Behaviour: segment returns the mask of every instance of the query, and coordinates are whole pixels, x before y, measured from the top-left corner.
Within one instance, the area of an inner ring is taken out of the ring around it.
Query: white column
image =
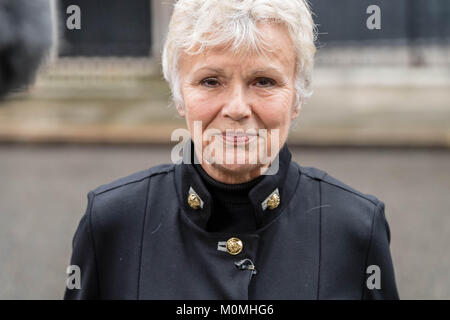
[[[58,13],[58,1],[56,0],[50,0],[50,5],[52,24],[52,46],[50,52],[50,61],[54,61],[58,58],[59,48],[59,38],[60,36],[58,31],[60,26],[60,25],[59,21],[60,17]]]
[[[152,58],[156,60],[160,60],[161,55],[165,39],[167,32],[169,21],[172,13],[173,7],[175,0],[151,0],[151,8],[152,12],[151,16],[152,38],[151,52]]]

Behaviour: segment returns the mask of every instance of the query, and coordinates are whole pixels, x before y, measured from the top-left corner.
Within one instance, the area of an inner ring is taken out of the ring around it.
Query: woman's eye
[[[206,78],[201,81],[201,84],[206,86],[209,87],[216,87],[219,83],[217,79],[215,78]]]
[[[275,81],[269,78],[258,78],[257,80],[256,78],[255,84],[260,87],[266,87],[273,86],[275,83]]]

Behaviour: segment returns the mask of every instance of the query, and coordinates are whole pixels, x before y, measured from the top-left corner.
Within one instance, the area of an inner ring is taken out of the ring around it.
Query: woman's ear
[[[296,105],[294,106],[293,111],[291,116],[291,120],[293,120],[298,117],[301,109],[302,104],[302,100],[300,100],[300,102]]]
[[[185,111],[182,105],[180,104],[176,104],[176,108],[180,116],[183,117],[185,116]]]

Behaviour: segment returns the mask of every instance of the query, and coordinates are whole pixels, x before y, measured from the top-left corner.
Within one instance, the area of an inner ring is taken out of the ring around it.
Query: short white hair
[[[309,97],[312,93],[311,82],[315,50],[316,30],[307,0],[178,0],[174,6],[162,55],[162,62],[163,74],[171,89],[173,102],[177,105],[184,107],[180,84],[180,79],[178,67],[182,52],[193,55],[201,53],[205,48],[210,48],[215,46],[231,44],[230,50],[235,52],[244,50],[253,50],[260,52],[270,49],[270,44],[264,43],[264,37],[257,28],[257,22],[273,22],[282,24],[286,26],[295,49],[296,62],[295,81],[296,99],[293,105],[298,109],[303,98]]]

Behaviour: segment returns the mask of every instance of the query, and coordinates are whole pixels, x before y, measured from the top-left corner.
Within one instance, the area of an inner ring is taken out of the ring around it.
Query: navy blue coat
[[[269,175],[248,195],[262,224],[255,232],[239,234],[224,232],[207,232],[204,227],[211,214],[211,199],[201,179],[193,173],[192,166],[184,163],[159,165],[99,187],[88,193],[88,206],[73,239],[72,265],[78,265],[81,270],[81,289],[66,289],[64,299],[398,299],[393,266],[390,251],[390,230],[384,214],[384,203],[373,196],[361,193],[316,168],[299,166],[295,161],[281,162],[287,175],[275,186]],[[274,210],[262,209],[261,204],[276,186],[280,191],[281,204]],[[230,237],[238,237],[243,243],[242,251],[235,256],[220,248]],[[187,198],[192,187],[202,200],[202,208],[195,210],[188,205]],[[373,270],[367,267],[375,265],[379,268],[380,286],[375,288],[367,285],[368,280],[373,284]],[[257,271],[239,267],[235,264],[249,258]],[[285,144],[281,152],[289,152]]]

